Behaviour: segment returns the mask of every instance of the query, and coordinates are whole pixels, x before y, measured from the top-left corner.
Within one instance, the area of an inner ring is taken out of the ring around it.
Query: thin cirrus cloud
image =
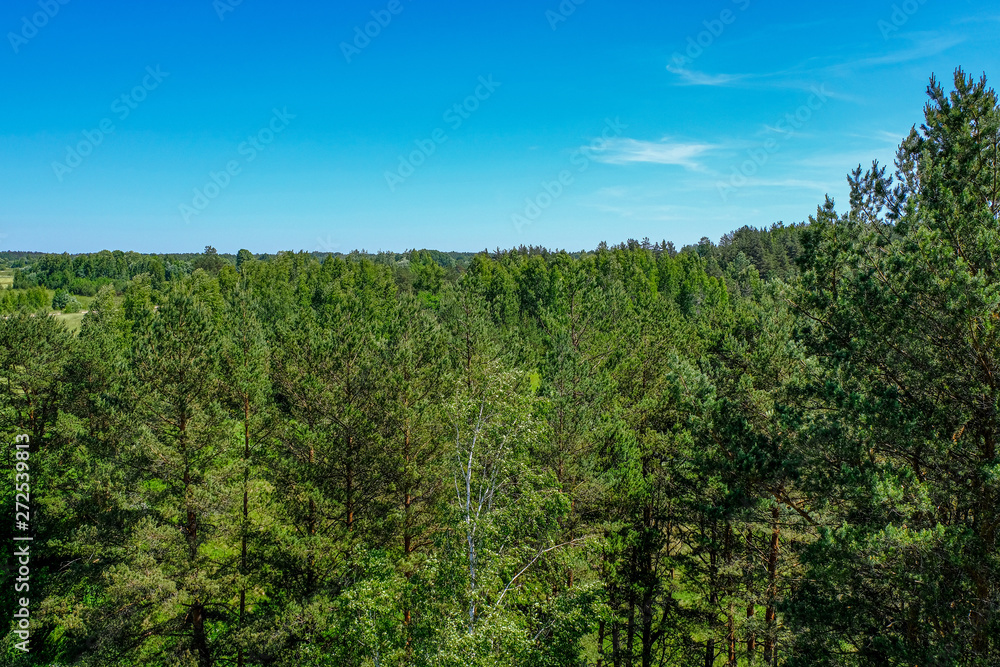
[[[732,86],[770,88],[810,88],[800,78],[804,76],[822,78],[852,76],[860,70],[899,65],[927,59],[945,52],[965,42],[965,36],[932,32],[920,32],[905,36],[912,46],[874,56],[865,56],[843,59],[830,63],[817,65],[815,57],[782,70],[749,74],[711,73],[690,69],[674,64],[667,64],[666,69],[676,77],[672,85],[680,86],[727,87]]]
[[[607,164],[618,165],[625,165],[642,163],[680,166],[693,171],[703,171],[704,167],[699,163],[698,158],[716,147],[710,144],[673,142],[665,138],[659,142],[638,140],[630,138],[614,138],[607,141],[602,149],[594,153],[594,159]]]
[[[913,43],[911,47],[897,50],[875,56],[864,57],[849,61],[835,64],[827,68],[830,72],[840,73],[844,72],[851,73],[857,69],[896,65],[924,60],[943,53],[961,44],[966,41],[966,37],[958,35],[943,34],[931,32],[912,33],[906,37]]]
[[[746,77],[744,75],[732,74],[710,74],[672,65],[667,65],[667,70],[681,78],[677,85],[706,86],[724,86],[738,81]]]
[[[713,74],[672,65],[667,65],[666,69],[676,77],[671,85],[678,87],[732,87],[766,89],[795,89],[810,90],[815,84],[801,78],[809,72],[800,71],[796,68],[772,72],[765,72],[754,74],[739,74],[723,73]],[[843,97],[839,94],[831,96]]]

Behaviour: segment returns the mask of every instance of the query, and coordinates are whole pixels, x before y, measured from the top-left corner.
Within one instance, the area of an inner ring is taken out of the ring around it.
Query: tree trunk
[[[315,556],[313,552],[315,548],[314,539],[317,528],[317,506],[314,498],[310,497],[307,522],[307,529],[309,537],[309,541],[306,572],[306,591],[307,595],[312,595],[317,584],[317,579],[315,569]],[[310,444],[308,460],[310,473],[312,472],[315,459],[315,448]]]
[[[605,629],[606,628],[605,621],[601,620],[599,624],[598,640],[597,644],[598,652],[598,658],[595,667],[604,667],[604,658],[605,654],[604,651]]]
[[[612,625],[612,654],[614,663],[614,667],[623,667],[623,663],[621,653],[621,625],[619,621],[614,621]]]
[[[653,653],[653,608],[656,583],[653,571],[653,552],[656,542],[653,538],[652,506],[648,503],[644,509],[643,538],[641,542],[642,547],[639,576],[642,588],[641,620],[642,624],[642,667],[652,667]]]
[[[972,646],[974,653],[978,656],[987,656],[991,642],[989,629],[991,619],[995,613],[995,603],[992,589],[996,584],[990,582],[984,572],[990,571],[980,563],[974,563],[972,576],[975,586],[977,600],[972,620],[974,630]],[[979,505],[976,509],[977,517],[977,531],[983,544],[992,551],[996,546],[996,511],[997,505],[995,495],[980,475],[977,481]],[[985,429],[982,435],[983,464],[990,465],[995,461],[997,456],[994,429]]]
[[[626,660],[625,664],[629,667],[633,665],[636,628],[635,616],[636,612],[636,595],[634,590],[634,586],[630,586],[628,594],[628,615],[626,633]],[[631,575],[632,583],[635,577],[635,556],[633,555],[632,560]]]
[[[709,637],[706,642],[705,667],[713,667],[716,655],[715,642],[715,634],[717,622],[718,590],[717,562],[718,556],[715,543],[716,533],[716,525],[713,520],[711,527],[712,543],[709,555],[709,581],[710,591],[709,600],[710,606]]]
[[[353,533],[355,512],[354,501],[354,471],[352,458],[353,454],[354,440],[353,436],[349,436],[347,444],[346,467],[346,525],[348,533]]]
[[[243,630],[245,623],[246,607],[248,540],[249,523],[248,516],[249,478],[250,445],[249,422],[250,407],[249,402],[249,396],[244,395],[244,434],[245,438],[244,446],[243,513],[242,517],[241,542],[241,556],[240,571],[242,580],[241,584],[239,610],[239,631]],[[244,667],[244,654],[243,641],[241,637],[237,660],[238,667]]]
[[[727,640],[728,644],[728,667],[737,667],[736,649],[736,645],[735,608],[735,602],[731,600],[729,604],[729,608],[727,628],[728,632]]]
[[[185,529],[189,547],[189,556],[193,561],[197,555],[197,544],[198,522],[197,514],[192,506],[190,501],[191,485],[191,479],[190,470],[185,468],[184,479],[186,506],[186,525]]]
[[[208,645],[204,624],[204,607],[201,602],[195,602],[190,611],[193,631],[193,639],[195,648],[198,654],[198,661],[199,667],[211,667],[212,661]]]
[[[712,667],[715,663],[715,631],[718,624],[719,602],[719,553],[716,543],[716,536],[718,532],[718,526],[714,520],[710,524],[709,531],[712,536],[708,556],[708,583],[709,589],[708,600],[709,608],[708,639],[705,643],[705,667]]]
[[[414,551],[412,530],[413,526],[413,498],[409,472],[412,465],[411,448],[411,434],[408,416],[404,432],[404,485],[403,494],[404,516],[403,528],[404,564],[404,575],[408,584],[414,574],[409,560]],[[409,590],[407,590],[404,599],[403,620],[407,660],[412,661],[412,638],[410,596]],[[404,403],[404,408],[409,407]]]
[[[729,598],[727,614],[727,629],[728,667],[737,667],[736,648],[735,603],[735,582],[732,574],[727,574],[725,578],[726,592]],[[727,522],[725,530],[724,547],[724,561],[731,572],[733,558],[734,540],[732,525]]]
[[[776,621],[777,573],[777,569],[780,541],[780,508],[776,502],[772,509],[772,531],[768,556],[768,573],[767,604],[765,614],[765,621],[766,631],[763,650],[763,657],[766,665],[772,665],[775,655]]]
[[[747,605],[746,616],[748,623],[747,646],[746,656],[748,666],[752,667],[755,661],[756,655],[756,634],[753,628],[753,622],[756,612],[756,607],[753,593],[752,568],[749,568],[749,564],[754,563],[755,559],[753,551],[753,539],[752,528],[748,525],[746,538],[747,550],[747,561],[751,579],[748,585],[747,595],[750,599]]]
[[[189,547],[189,556],[193,568],[198,552],[198,516],[191,499],[192,491],[192,481],[190,465],[187,455],[186,440],[187,416],[182,412],[179,421],[178,443],[180,452],[185,461],[183,478],[186,521],[185,529]],[[190,609],[189,615],[192,625],[193,642],[199,658],[199,667],[210,667],[211,661],[204,625],[204,602],[200,600],[195,600]]]

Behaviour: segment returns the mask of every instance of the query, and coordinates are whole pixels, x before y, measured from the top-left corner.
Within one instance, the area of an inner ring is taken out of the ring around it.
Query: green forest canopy
[[[318,257],[304,253],[177,256],[110,252],[79,256],[6,253],[18,291],[41,287],[97,294],[79,334],[16,307],[0,323],[0,410],[6,442],[30,434],[33,542],[31,568],[32,653],[18,652],[11,622],[4,665],[614,665],[995,665],[1000,651],[998,336],[1000,329],[1000,110],[993,90],[958,71],[951,92],[932,79],[924,120],[900,145],[895,174],[878,165],[852,172],[849,210],[841,215],[829,198],[805,225],[747,229],[676,252],[671,243],[632,242],[574,254],[531,248],[463,255],[428,252]],[[14,609],[13,560],[2,584],[5,608]],[[3,486],[4,513],[14,516],[14,488]],[[3,449],[8,469],[14,468],[13,444]]]

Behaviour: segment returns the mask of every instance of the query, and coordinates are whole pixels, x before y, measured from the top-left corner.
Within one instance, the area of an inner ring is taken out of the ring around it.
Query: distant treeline
[[[225,267],[239,268],[247,260],[268,262],[287,253],[256,255],[245,249],[233,255],[220,254],[210,245],[200,254],[142,254],[117,250],[72,255],[68,253],[58,254],[7,252],[0,253],[0,266],[14,269],[13,288],[23,290],[36,287],[67,291],[74,295],[95,296],[103,285],[113,285],[119,295],[133,278],[146,274],[158,289],[165,282],[178,280],[200,269],[216,275]],[[723,236],[718,245],[704,237],[698,244],[684,247],[681,252],[695,253],[705,259],[707,273],[721,278],[734,263],[740,269],[751,264],[765,280],[774,277],[789,278],[795,271],[795,260],[801,253],[801,232],[807,223],[788,226],[778,223],[767,229],[757,229],[747,226]],[[358,251],[346,255],[325,253],[298,253],[320,259],[330,256],[357,260],[366,259],[376,264],[390,266],[399,272],[401,283],[422,279],[417,276],[427,273],[431,264],[443,269],[442,278],[454,279],[467,269],[477,255],[497,257],[506,251],[498,250],[478,253],[444,252],[433,250],[370,254]],[[673,256],[678,254],[673,243],[665,241],[653,243],[648,238],[641,241],[630,240],[617,247],[632,249],[639,248]],[[519,254],[547,256],[555,252],[541,247],[522,246],[511,251]],[[597,251],[564,253],[575,259],[583,258]],[[596,251],[608,248],[603,243]]]

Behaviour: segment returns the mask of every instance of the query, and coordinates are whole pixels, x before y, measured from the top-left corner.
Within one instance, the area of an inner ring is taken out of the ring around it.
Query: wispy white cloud
[[[935,32],[914,32],[906,35],[912,46],[876,56],[864,56],[838,62],[812,57],[785,69],[768,72],[749,73],[711,73],[689,69],[671,64],[666,66],[667,70],[678,78],[674,85],[683,86],[725,86],[764,89],[797,89],[810,90],[816,78],[852,76],[858,70],[897,65],[921,60],[941,54],[966,41],[965,36]],[[831,91],[827,96],[856,102],[860,100]]]
[[[878,56],[863,58],[852,61],[831,66],[832,70],[843,69],[851,70],[861,68],[901,64],[921,60],[944,52],[964,42],[965,38],[961,36],[922,32],[908,35],[914,42],[914,46]]]
[[[668,223],[681,223],[696,221],[700,225],[711,224],[721,229],[734,228],[745,223],[746,212],[760,213],[754,209],[746,206],[736,215],[723,210],[709,211],[703,206],[696,206],[665,204],[638,204],[631,202],[594,202],[584,205],[588,208],[638,224],[655,223],[657,228],[642,227],[644,231],[649,231],[651,236],[671,238],[669,234],[661,225]]]
[[[1000,22],[1000,15],[984,14],[983,15],[967,16],[956,19],[951,22],[954,25],[981,24],[985,22]]]
[[[805,169],[816,169],[841,171],[845,174],[850,170],[859,165],[870,166],[873,160],[879,158],[881,162],[885,157],[892,158],[894,151],[886,150],[884,143],[882,148],[858,148],[857,150],[813,155],[805,157],[798,161],[798,166]],[[885,163],[891,166],[891,161]]]
[[[672,65],[667,65],[666,69],[681,78],[680,85],[707,86],[725,86],[745,78],[745,75],[733,74],[721,74],[713,75]]]
[[[591,207],[603,213],[613,214],[625,218],[629,218],[644,221],[652,221],[663,222],[680,220],[686,217],[676,206],[664,205],[615,205],[599,203]]]
[[[800,138],[811,138],[816,135],[802,132],[788,125],[781,127],[777,125],[764,124],[760,134],[765,135],[775,134],[780,135],[783,137],[789,137],[794,136]]]
[[[905,139],[909,131],[907,127],[904,131],[896,132],[885,130],[876,130],[865,133],[851,133],[850,136],[877,143],[884,145],[889,145],[896,147]]]
[[[624,186],[608,186],[597,189],[594,194],[597,196],[608,198],[616,198],[621,199],[632,195],[637,189]]]
[[[620,165],[643,163],[681,166],[696,172],[704,169],[696,158],[717,147],[711,144],[674,142],[665,138],[659,142],[638,140],[629,138],[614,138],[607,141],[602,150],[594,152],[594,159],[607,164]]]
[[[827,192],[831,192],[835,184],[829,182],[791,178],[784,179],[749,179],[748,184],[753,186],[764,187],[806,189]]]
[[[674,82],[674,86],[693,86],[726,87],[765,90],[777,89],[811,91],[816,87],[815,78],[822,70],[804,70],[797,67],[779,71],[750,74],[722,73],[714,74],[668,65],[666,69],[679,78]],[[843,95],[835,91],[825,90],[824,94],[828,97],[840,99],[848,99]]]

